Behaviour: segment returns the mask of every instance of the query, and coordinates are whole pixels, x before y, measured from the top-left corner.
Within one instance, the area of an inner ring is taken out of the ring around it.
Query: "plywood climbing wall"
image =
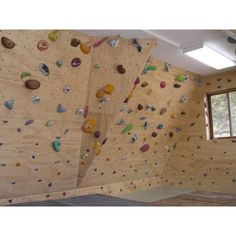
[[[204,97],[207,93],[236,87],[236,71],[231,71],[203,78],[199,88],[194,87],[190,84],[186,84],[190,91],[192,90],[190,99],[184,108],[185,114],[182,119],[177,120],[177,124],[182,128],[181,135],[178,139],[176,148],[171,153],[170,159],[163,173],[163,184],[177,187],[186,188],[212,192],[231,193],[236,193],[236,160],[235,158],[236,144],[236,139],[224,139],[208,140],[207,135],[208,123],[207,110],[204,103]]]
[[[87,103],[88,105],[88,115],[87,119],[95,119],[97,123],[92,132],[88,134],[83,134],[81,152],[81,158],[78,176],[78,186],[80,186],[81,180],[86,177],[86,172],[96,154],[96,145],[99,147],[106,142],[106,136],[109,128],[114,121],[114,117],[122,107],[130,89],[134,87],[134,82],[143,69],[146,62],[153,49],[156,47],[156,39],[139,39],[139,41],[142,46],[142,50],[138,51],[134,45],[132,39],[124,39],[118,36],[111,37],[98,47],[95,47],[93,51],[92,63],[90,75],[88,99]],[[108,84],[114,85],[115,91],[110,95],[105,95],[104,97],[105,101],[96,97],[96,92]],[[122,65],[125,70],[124,74],[119,73],[117,69],[119,65]],[[111,47],[110,42],[116,40],[118,43],[117,47]],[[99,132],[99,137],[95,138],[93,132]],[[107,37],[95,39],[100,42]]]
[[[84,109],[86,103],[88,82],[91,59],[91,55],[87,55],[81,52],[79,48],[71,46],[71,38],[77,38],[84,42],[88,42],[91,38],[76,31],[59,31],[59,38],[53,43],[47,38],[51,31],[18,31],[0,31],[0,37],[5,36],[15,42],[16,46],[11,49],[5,48],[1,43],[0,48],[0,90],[1,94],[0,109],[1,142],[0,159],[0,197],[18,196],[57,191],[64,189],[76,188],[79,159],[79,147],[81,143],[81,126],[84,118],[79,117],[75,112],[78,107]],[[29,79],[33,79],[39,81],[41,85],[38,89],[32,90],[25,87],[24,82]],[[37,47],[38,40],[46,40],[49,45],[48,49],[44,51],[40,51]],[[56,140],[62,141],[61,152],[55,152],[51,144]],[[41,63],[47,64],[49,71],[49,76],[43,75],[39,69]],[[71,60],[78,56],[81,60],[81,65],[78,67],[71,67]],[[10,99],[14,99],[13,110],[8,110],[4,103]],[[58,113],[57,108],[60,103],[67,111],[63,113]],[[32,103],[33,97],[40,97],[40,103]],[[63,89],[68,84],[71,90],[67,93],[63,93]],[[56,64],[56,60],[63,60],[63,64],[60,68]],[[22,78],[21,77],[22,72],[28,72],[32,75]],[[47,122],[51,122],[52,127],[46,127]]]
[[[198,84],[194,80],[200,77],[177,67],[172,66],[172,69],[168,72],[165,67],[165,62],[158,60],[149,60],[140,78],[140,82],[135,88],[129,101],[122,106],[107,134],[107,142],[102,148],[102,153],[94,159],[81,183],[81,187],[95,186],[101,184],[107,185],[117,183],[126,182],[130,184],[130,191],[138,191],[145,188],[161,185],[161,176],[171,152],[175,148],[177,139],[181,134],[181,124],[177,121],[184,122],[183,116],[180,111],[184,111],[187,103],[179,101],[183,96],[187,96],[190,101],[194,90],[199,88]],[[175,80],[179,75],[183,75],[186,81],[180,82]],[[128,124],[132,124],[133,128],[126,132],[122,132]],[[143,181],[143,186],[137,186],[135,182],[137,180]],[[140,150],[144,145],[151,147],[147,150]],[[137,136],[137,140],[133,141],[134,136]],[[118,186],[118,191],[114,194],[120,194]],[[178,84],[181,88],[175,88]]]

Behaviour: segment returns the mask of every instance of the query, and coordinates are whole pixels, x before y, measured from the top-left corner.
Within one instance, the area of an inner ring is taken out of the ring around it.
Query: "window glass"
[[[235,92],[231,92],[230,94],[231,100],[231,112],[232,128],[232,132],[233,136],[236,136],[236,90]]]
[[[226,93],[224,94],[215,95],[211,96],[212,118],[213,126],[213,136],[217,138],[218,137],[229,137],[230,135],[229,119],[228,112],[228,104],[227,95]]]

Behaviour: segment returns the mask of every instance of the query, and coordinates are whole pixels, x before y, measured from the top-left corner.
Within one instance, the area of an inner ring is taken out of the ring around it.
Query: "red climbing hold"
[[[161,88],[165,88],[166,86],[166,82],[165,81],[161,81],[160,86]]]
[[[149,150],[150,146],[149,144],[144,144],[144,145],[140,147],[140,151],[143,152],[147,152]]]

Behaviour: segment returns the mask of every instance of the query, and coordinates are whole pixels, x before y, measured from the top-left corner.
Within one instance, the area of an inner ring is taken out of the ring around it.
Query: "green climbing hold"
[[[130,122],[129,125],[128,123],[124,129],[123,129],[121,133],[127,133],[133,129],[134,128],[132,124]]]
[[[96,64],[95,67],[96,69],[100,69],[101,65],[100,67],[100,64]]]
[[[157,67],[158,66],[148,66],[147,69],[147,71],[156,71]]]
[[[176,81],[181,81],[182,82],[186,80],[186,77],[183,75],[179,75],[178,77],[177,75]]]
[[[54,31],[48,34],[48,39],[52,42],[54,42],[58,40],[60,36],[60,32],[57,30],[55,31]]]
[[[53,147],[56,152],[60,152],[61,150],[61,141],[59,140],[55,140],[53,143]]]
[[[22,72],[20,78],[21,76],[21,80],[22,79],[26,77],[31,77],[33,75],[29,72],[25,71],[26,72]]]

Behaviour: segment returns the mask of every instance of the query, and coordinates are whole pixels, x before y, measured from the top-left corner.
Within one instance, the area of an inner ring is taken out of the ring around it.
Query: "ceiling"
[[[232,36],[236,39],[236,34],[233,36],[232,31],[224,30],[80,30],[80,31],[93,36],[97,36],[118,35],[125,38],[145,38],[156,37],[158,45],[152,55],[156,58],[163,60],[177,66],[204,76],[216,73],[223,71],[223,70],[217,70],[206,65],[183,54],[182,51],[183,49],[205,43],[217,51],[236,62],[236,57],[235,52],[236,44],[231,44],[227,42],[227,37]],[[229,68],[224,70],[231,70],[233,68]]]

